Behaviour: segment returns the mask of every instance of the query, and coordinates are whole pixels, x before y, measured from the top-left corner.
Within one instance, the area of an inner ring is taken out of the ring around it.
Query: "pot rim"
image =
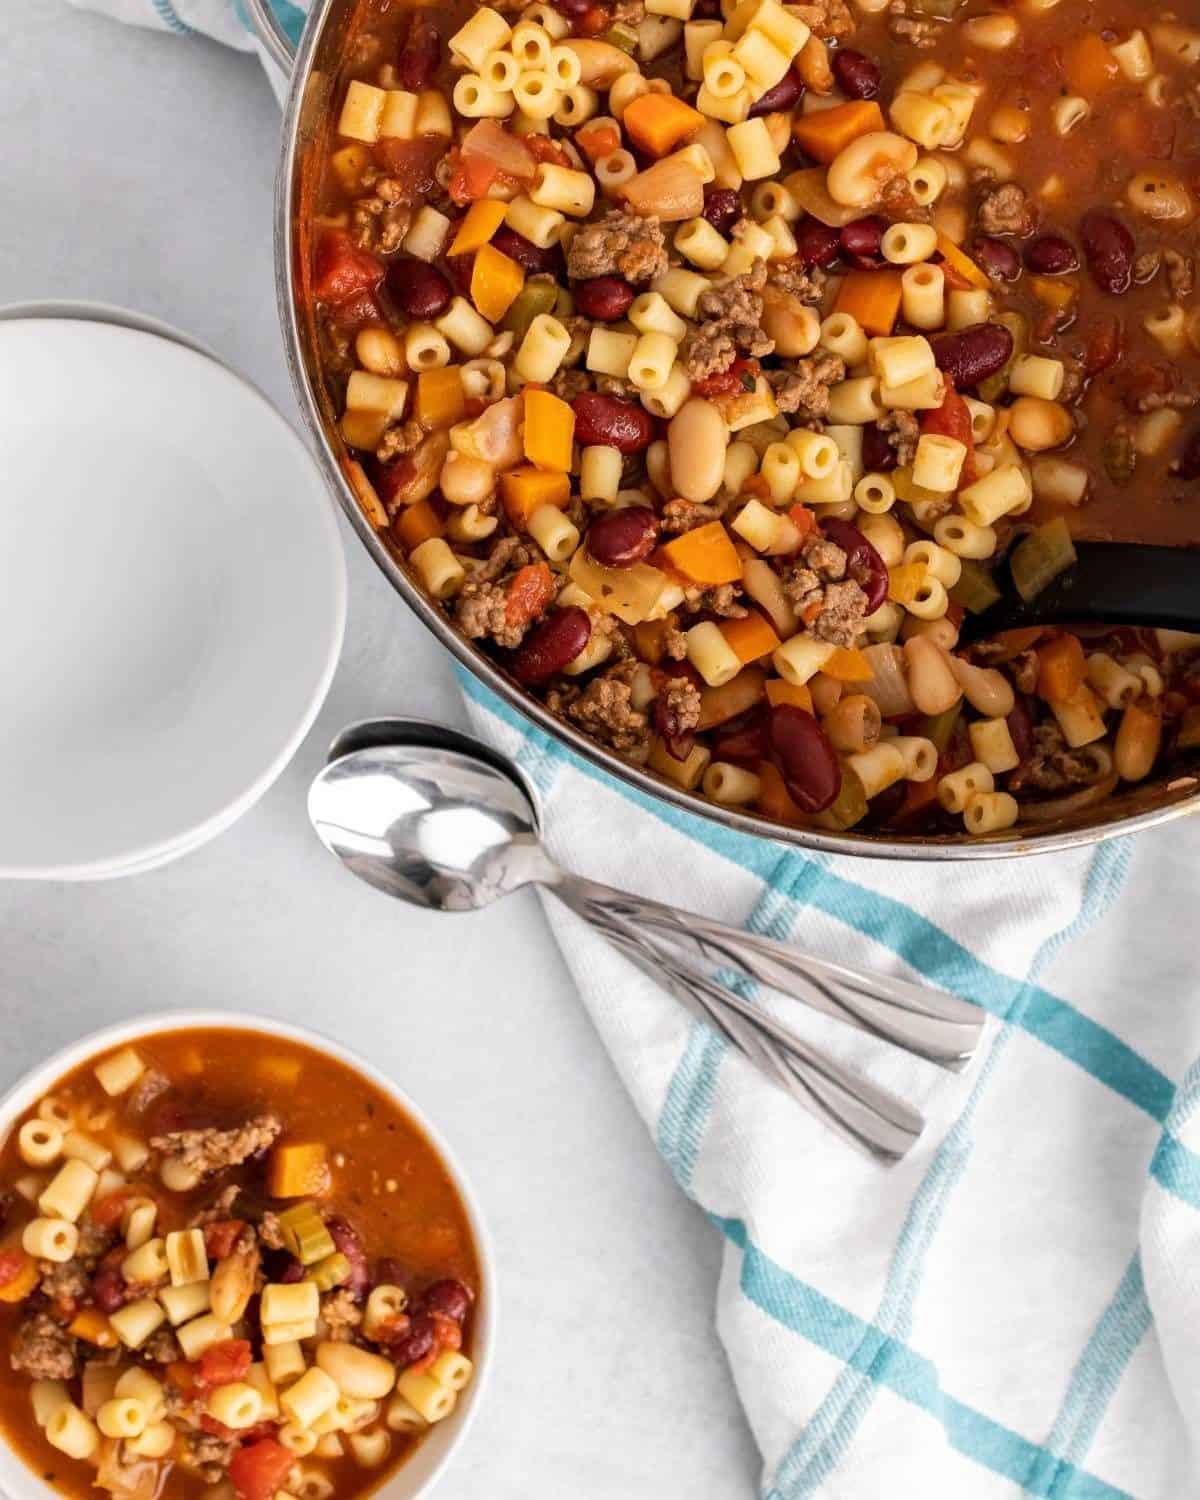
[[[827,832],[772,823],[761,817],[718,805],[655,777],[599,745],[511,682],[482,650],[467,643],[417,587],[380,540],[344,476],[319,413],[319,406],[306,363],[291,276],[294,250],[293,197],[300,124],[316,50],[334,8],[350,0],[321,0],[311,8],[294,60],[284,109],[281,152],[276,180],[274,241],[277,306],[291,380],[327,484],[374,562],[415,615],[453,656],[506,706],[599,771],[614,777],[634,792],[734,832],[812,853],[915,862],[1005,859],[1077,849],[1159,825],[1200,810],[1200,784],[1187,796],[1099,824],[1034,833],[1022,829],[980,839],[903,839]]]

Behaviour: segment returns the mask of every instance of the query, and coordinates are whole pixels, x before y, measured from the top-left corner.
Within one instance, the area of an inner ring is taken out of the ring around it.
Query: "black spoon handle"
[[[1200,550],[1127,543],[1076,542],[1078,560],[1031,601],[1021,599],[1012,584],[1006,564],[997,570],[994,578],[1004,596],[987,610],[965,616],[960,634],[963,645],[1003,630],[1050,623],[1089,622],[1162,627],[1200,633]]]

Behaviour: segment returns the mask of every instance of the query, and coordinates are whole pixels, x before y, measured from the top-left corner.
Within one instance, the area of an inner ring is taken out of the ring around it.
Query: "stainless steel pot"
[[[275,247],[279,313],[293,383],[328,483],[367,550],[408,606],[468,670],[502,700],[588,761],[643,794],[738,832],[814,851],[907,860],[953,860],[1009,857],[1078,847],[1162,823],[1200,808],[1200,778],[1189,773],[1147,784],[1058,823],[1027,827],[981,840],[958,838],[923,839],[790,828],[703,800],[633,766],[551,714],[502,673],[487,655],[466,640],[425,596],[388,549],[364,513],[343,469],[347,454],[322,382],[313,330],[297,291],[302,242],[297,218],[322,142],[345,39],[362,0],[315,0],[298,47],[294,46],[277,22],[267,0],[245,0],[268,56],[291,79],[285,109],[276,198]]]

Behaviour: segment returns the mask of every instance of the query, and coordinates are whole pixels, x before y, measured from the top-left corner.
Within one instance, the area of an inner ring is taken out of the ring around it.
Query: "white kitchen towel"
[[[812,856],[730,833],[640,796],[568,753],[463,673],[460,680],[481,733],[519,760],[541,792],[551,851],[569,868],[877,970],[928,979],[970,997],[994,1017],[976,1066],[957,1078],[794,1006],[789,1017],[815,1040],[921,1107],[930,1125],[905,1162],[886,1172],[835,1140],[569,913],[548,900],[547,913],[603,1039],[671,1170],[726,1242],[716,1317],[738,1389],[763,1454],[763,1500],[989,1500],[1028,1494],[1054,1500],[1180,1500],[1196,1494],[1200,1404],[1200,1027],[1193,1009],[1192,933],[1168,930],[1153,941],[1179,948],[1175,965],[1147,951],[1150,933],[1126,916],[1131,865],[1148,882],[1163,874],[1126,839],[1055,857],[953,867]],[[76,0],[126,20],[251,46],[237,0]],[[1071,992],[1055,993],[1046,977],[1057,955],[1090,939],[1105,967],[1066,964]],[[1140,980],[1147,967],[1180,980],[1178,994]],[[294,36],[298,7],[274,0]]]

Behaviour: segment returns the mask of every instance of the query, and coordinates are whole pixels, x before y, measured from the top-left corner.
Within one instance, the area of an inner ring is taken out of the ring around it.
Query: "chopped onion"
[[[532,179],[536,173],[536,163],[530,151],[521,139],[503,128],[491,119],[481,119],[466,135],[462,144],[463,154],[488,160],[500,171],[519,180]]]
[[[1021,818],[1023,822],[1050,822],[1065,818],[1105,800],[1111,795],[1117,785],[1117,777],[1114,773],[1093,785],[1076,792],[1046,801],[1021,802]]]
[[[861,691],[874,700],[885,720],[900,715],[909,714],[915,711],[904,670],[904,656],[900,648],[891,643],[881,643],[864,648],[863,654],[872,668],[873,680],[861,685]]]
[[[667,222],[677,222],[699,217],[704,209],[703,181],[699,172],[690,161],[671,156],[658,161],[626,182],[620,190],[631,207],[640,215],[654,215]]]

